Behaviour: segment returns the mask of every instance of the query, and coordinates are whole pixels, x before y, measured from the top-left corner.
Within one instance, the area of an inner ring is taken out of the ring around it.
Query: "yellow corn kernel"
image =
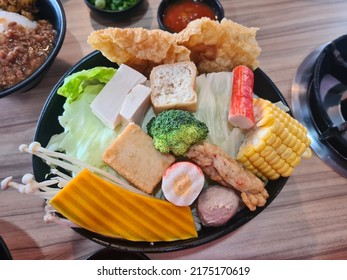
[[[278,170],[282,168],[283,168],[283,165],[284,167],[286,163],[282,158],[278,158],[280,159],[274,164],[272,164],[272,166],[279,174]]]
[[[271,134],[270,136],[266,141],[267,144],[269,145],[273,145],[275,143],[277,136],[275,134]]]
[[[273,114],[273,110],[269,107],[265,107],[263,111],[264,116],[258,121],[256,125],[259,127],[269,124],[271,124],[274,120],[275,119]]]
[[[293,151],[297,153],[298,153],[299,149],[301,148],[301,144],[302,144],[298,139],[297,141],[293,147],[292,148]]]
[[[260,154],[263,158],[265,158],[271,153],[274,151],[274,148],[270,146],[266,146],[264,149],[264,150],[261,151]]]
[[[297,139],[294,135],[293,138],[292,136],[287,146],[291,148],[294,147],[295,143],[296,145]]]
[[[288,126],[287,126],[292,135],[297,137],[298,135],[299,128],[293,124],[291,123],[289,123]]]
[[[238,153],[237,160],[241,162],[241,163],[245,163],[248,162],[248,158],[243,155],[244,154]]]
[[[253,162],[259,159],[260,158],[260,154],[259,153],[255,153],[248,158],[250,162]]]
[[[254,165],[258,168],[257,169],[261,171],[269,167],[271,168],[265,160],[264,159],[263,163],[258,166]]]
[[[306,134],[302,131],[304,130],[298,129],[297,134],[297,139],[304,139],[305,135]]]
[[[281,124],[278,119],[274,119],[274,121],[268,126],[272,131],[274,133],[279,129],[280,129]],[[266,127],[265,125],[264,127]]]
[[[253,103],[257,110],[258,108],[259,112],[262,112],[271,102],[267,100],[259,98],[260,99],[253,99]]]
[[[273,133],[275,133],[277,135],[281,134],[284,128],[283,124],[277,119],[276,119],[272,122],[274,123],[271,123],[270,127]]]
[[[279,137],[282,141],[288,137],[289,133],[288,129],[285,127],[281,133],[277,135],[279,136]]]
[[[259,158],[257,160],[253,161],[251,161],[253,166],[257,168],[258,170],[264,163],[265,165],[265,161],[264,158],[263,158],[259,156]]]
[[[294,125],[298,127],[301,131],[303,131],[304,134],[307,134],[307,128],[302,125],[301,123],[296,120],[297,119],[292,118],[292,121]]]
[[[261,180],[266,181],[266,177],[264,177],[262,173],[258,171],[255,171],[254,174],[261,179]]]
[[[243,150],[243,154],[247,157],[248,157],[252,156],[255,152],[253,146],[251,145],[246,145]]]
[[[290,163],[290,166],[295,167],[299,165],[301,161],[301,157],[297,156],[294,161]]]
[[[288,163],[286,163],[282,158],[283,162],[283,165],[275,170],[281,175],[285,173],[289,168],[290,167]]]
[[[248,169],[251,167],[252,167],[252,163],[251,162],[247,160],[246,162],[242,162],[242,165]]]
[[[267,160],[268,164],[272,166],[272,167],[280,160],[280,156],[276,153],[273,154],[275,155],[271,160]]]
[[[289,166],[284,166],[284,168],[285,169],[281,170],[278,171],[282,177],[288,177],[292,175],[294,169],[292,168],[294,167],[292,167],[288,165]]]
[[[248,170],[255,174],[257,171],[257,169],[252,166],[254,165],[252,165],[246,169],[248,169]]]
[[[289,146],[290,142],[293,142],[295,138],[290,132],[287,137],[284,139],[282,139],[282,144],[286,145],[284,146]]]
[[[302,158],[306,159],[311,158],[312,154],[312,152],[310,148],[308,147],[307,147],[302,155]]]
[[[286,151],[287,147],[287,146],[282,143],[276,150],[277,154],[280,155],[281,155]]]
[[[272,136],[272,131],[270,127],[264,127],[264,128],[257,130],[256,129],[255,135],[257,137],[252,137],[255,138],[259,138],[265,141],[270,138],[271,134]],[[252,142],[253,144],[253,141]]]
[[[310,138],[307,137],[306,142],[305,143],[308,148],[311,144],[311,142]]]
[[[273,169],[269,170],[271,171],[265,173],[264,175],[268,178],[272,177],[276,175],[278,175],[278,173]]]
[[[278,115],[277,118],[281,123],[283,125],[284,125],[286,128],[289,123],[288,119],[285,115],[281,114],[282,115]]]
[[[275,180],[279,178],[280,176],[280,174],[276,173],[273,175],[269,176],[269,178],[267,179],[271,180]]]
[[[263,139],[256,137],[255,136],[252,142],[253,148],[255,152],[259,152],[263,150],[266,146],[267,145],[265,141]]]
[[[296,152],[300,157],[304,152],[306,149],[306,145],[304,143],[300,142],[300,146],[298,150]]]
[[[286,160],[287,163],[290,164],[294,162],[298,156],[295,152],[292,152]]]
[[[272,170],[273,170],[271,166],[266,163],[266,166],[265,167],[260,169],[259,167],[259,171],[262,172],[262,174],[266,174]]]
[[[274,162],[275,163],[278,161],[279,157],[276,152],[275,150],[273,151],[266,157],[265,158],[265,159],[271,166]]]
[[[280,157],[285,160],[286,160],[293,154],[295,154],[290,147],[286,147],[284,151],[280,154]]]
[[[280,138],[278,137],[276,137],[276,139],[274,143],[272,145],[273,148],[276,149],[282,144],[282,142]]]

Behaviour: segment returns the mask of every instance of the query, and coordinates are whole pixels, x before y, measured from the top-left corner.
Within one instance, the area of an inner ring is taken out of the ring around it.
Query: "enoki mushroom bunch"
[[[36,142],[32,142],[29,146],[24,144],[20,145],[19,150],[23,152],[37,156],[44,160],[51,167],[51,172],[54,176],[51,178],[41,182],[37,182],[32,174],[25,174],[22,178],[21,183],[14,182],[12,176],[8,177],[1,181],[1,187],[4,191],[10,187],[17,189],[20,193],[36,195],[46,200],[50,200],[54,196],[72,180],[72,177],[58,170],[58,167],[62,168],[72,174],[76,174],[85,168],[103,178],[104,179],[116,184],[119,186],[131,191],[139,193],[143,195],[148,195],[132,186],[125,181],[105,171],[87,164],[63,153],[52,151],[42,147],[40,143]],[[62,219],[57,215],[55,211],[48,203],[45,208],[44,222],[56,222],[66,224],[71,226],[71,222],[66,219]]]

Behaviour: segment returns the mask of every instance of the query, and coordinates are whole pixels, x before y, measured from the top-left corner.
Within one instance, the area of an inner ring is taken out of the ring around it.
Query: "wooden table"
[[[337,174],[314,154],[312,159],[303,161],[275,200],[257,217],[236,231],[208,244],[191,249],[168,253],[148,254],[151,259],[347,259],[347,179]],[[291,102],[291,86],[296,70],[306,55],[321,44],[343,35],[347,30],[347,0],[293,0],[289,1],[281,0],[221,0],[225,10],[226,17],[249,27],[258,27],[257,40],[262,49],[262,53],[259,59],[261,67],[275,83],[290,104]],[[109,26],[157,28],[156,12],[160,0],[146,0],[143,10],[127,21],[112,22],[92,15],[82,1],[63,0],[68,27],[64,44],[57,58],[43,81],[31,90],[23,94],[14,94],[0,100],[0,179],[12,175],[17,182],[25,173],[32,172],[31,158],[18,151],[18,145],[32,141],[37,120],[44,102],[57,81],[73,64],[92,51],[85,40],[91,31]],[[0,191],[0,234],[7,243],[14,259],[84,259],[102,246],[82,237],[69,228],[43,222],[43,201],[39,198],[19,194],[16,190]]]

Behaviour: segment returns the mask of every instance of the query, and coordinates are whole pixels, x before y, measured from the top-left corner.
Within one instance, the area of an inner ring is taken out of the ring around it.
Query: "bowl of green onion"
[[[84,0],[85,3],[92,11],[102,15],[109,16],[113,16],[116,18],[127,16],[132,12],[136,10],[139,7],[143,0]]]

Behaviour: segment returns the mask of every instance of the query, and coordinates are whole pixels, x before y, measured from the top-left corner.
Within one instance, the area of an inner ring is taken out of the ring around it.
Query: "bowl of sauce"
[[[184,29],[188,24],[188,23],[192,21],[203,17],[207,17],[211,19],[221,21],[224,17],[224,10],[222,6],[218,0],[163,0],[160,4],[158,8],[157,18],[160,28],[166,31],[173,33],[177,33]]]

